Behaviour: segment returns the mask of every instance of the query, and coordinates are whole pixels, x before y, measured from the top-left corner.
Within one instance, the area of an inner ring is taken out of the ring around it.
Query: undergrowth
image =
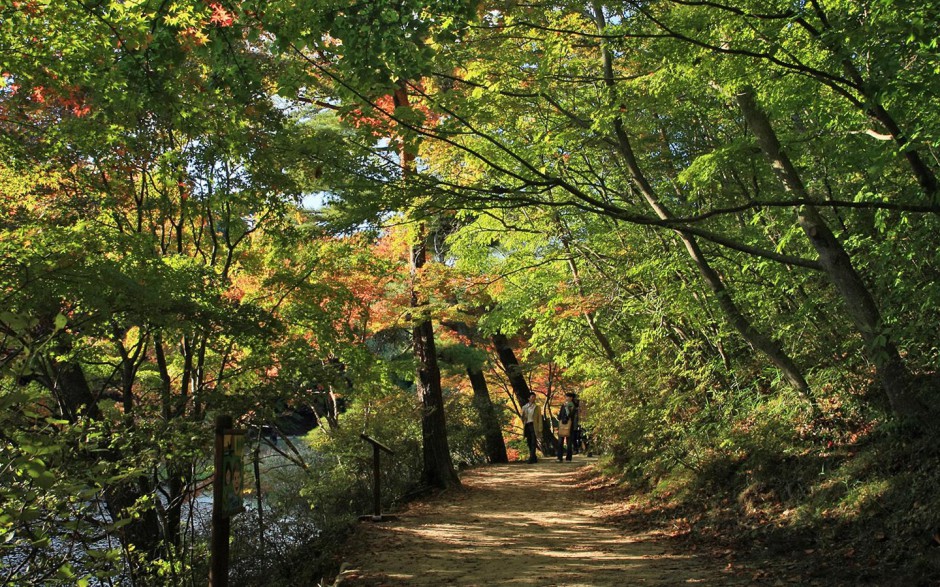
[[[756,579],[769,577],[823,584],[905,586],[940,585],[940,437],[936,428],[914,432],[878,418],[863,418],[835,410],[814,419],[765,407],[738,417],[726,433],[705,443],[701,431],[689,433],[699,440],[697,446],[673,431],[668,437],[673,446],[665,452],[616,452],[606,459],[606,467],[634,491],[635,511],[655,517],[666,534],[697,548],[710,548],[735,555],[730,563]]]
[[[236,587],[293,587],[301,585],[314,587],[338,572],[343,553],[338,551],[347,540],[363,515],[371,515],[374,509],[372,448],[359,435],[364,433],[391,448],[395,454],[381,456],[382,513],[393,513],[400,504],[427,493],[427,488],[421,485],[421,427],[418,407],[413,392],[354,405],[343,415],[342,426],[330,429],[315,428],[306,438],[296,440],[308,454],[305,468],[287,462],[264,473],[264,517],[260,519],[255,507],[235,518],[233,533],[231,586]],[[482,461],[479,435],[468,432],[458,416],[469,413],[469,399],[453,394],[448,397],[450,447],[457,463],[472,465]]]

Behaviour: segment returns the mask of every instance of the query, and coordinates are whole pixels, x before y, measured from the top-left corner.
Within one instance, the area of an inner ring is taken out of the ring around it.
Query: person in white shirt
[[[529,449],[529,453],[528,463],[534,463],[538,460],[536,454],[537,439],[542,426],[542,420],[541,411],[536,401],[536,393],[530,393],[529,398],[529,402],[522,407],[522,419],[524,426],[524,435]]]

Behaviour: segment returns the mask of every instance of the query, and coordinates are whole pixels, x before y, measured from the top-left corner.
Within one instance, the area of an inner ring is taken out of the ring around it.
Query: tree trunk
[[[264,503],[262,487],[260,461],[261,457],[260,452],[262,441],[262,432],[260,427],[257,428],[258,438],[253,453],[253,471],[255,483],[255,491],[257,515],[258,542],[260,546],[260,552],[266,552],[265,530],[264,507]]]
[[[437,357],[432,322],[428,319],[423,319],[413,327],[413,348],[418,363],[416,385],[418,396],[422,404],[423,480],[429,486],[444,488],[461,484],[453,466],[448,443],[440,372]],[[416,294],[413,294],[413,307],[415,307]],[[423,246],[419,246],[420,251],[423,257]]]
[[[882,322],[879,309],[871,293],[854,267],[848,254],[815,208],[808,204],[797,209],[798,222],[818,255],[822,267],[843,299],[852,321],[864,340],[869,358],[876,367],[878,377],[895,414],[903,419],[916,420],[922,413],[923,407],[913,394],[911,377],[894,342],[890,338]],[[809,195],[794,165],[782,148],[766,114],[758,106],[752,92],[748,90],[740,93],[736,97],[747,122],[785,190],[801,199],[810,200]]]
[[[143,565],[160,557],[161,549],[161,537],[159,517],[155,508],[151,506],[140,508],[138,504],[142,497],[153,493],[148,479],[141,477],[136,480],[128,480],[106,487],[103,492],[107,509],[113,520],[130,519],[129,523],[119,529],[117,533],[127,557],[127,562],[135,579],[141,579],[150,573],[139,564],[138,554],[143,554]]]
[[[491,337],[499,359],[507,375],[516,400],[520,407],[527,403],[532,392],[528,386],[517,358],[509,343],[508,338],[501,333],[496,333]],[[551,430],[550,421],[547,414],[543,411],[542,418],[543,422],[542,431],[542,452],[550,456],[555,455],[555,448],[557,440]]]
[[[501,364],[505,371],[516,400],[521,407],[528,402],[531,391],[524,377],[519,363],[510,345],[507,337],[501,333],[495,333],[491,338]]]
[[[422,404],[423,480],[428,486],[444,488],[460,484],[449,450],[440,371],[438,363],[433,327],[430,317],[423,314],[424,303],[419,298],[415,282],[417,275],[426,262],[426,226],[421,222],[411,253],[411,271],[412,275],[411,306],[415,323],[413,327],[413,348],[417,363],[416,385],[418,397]],[[414,155],[407,151],[402,140],[400,152],[403,181],[407,182],[414,169]],[[409,101],[405,86],[402,82],[394,92],[393,99],[396,108],[408,106]]]
[[[492,401],[482,367],[472,361],[467,361],[466,369],[473,393],[473,405],[477,412],[483,430],[485,451],[489,463],[508,463],[508,457],[500,423],[496,408]],[[468,340],[470,348],[476,348],[473,340],[478,338],[478,332],[465,323],[458,321],[441,322],[446,327]]]
[[[167,504],[164,523],[167,541],[177,550],[182,543],[182,509],[184,498],[184,491],[188,484],[184,479],[186,473],[177,466],[172,465],[168,467],[167,480]]]
[[[479,415],[484,434],[485,449],[488,462],[493,463],[508,463],[508,457],[505,442],[501,432],[501,428],[494,404],[491,399],[483,371],[479,367],[467,366],[467,372],[473,391],[473,403]]]
[[[317,413],[318,424],[321,424],[320,420],[325,419],[330,429],[335,430],[339,428],[339,419],[340,407],[339,403],[342,393],[338,393],[335,389],[334,381],[342,380],[345,394],[353,390],[353,382],[347,374],[347,368],[345,364],[336,357],[330,357],[327,362],[326,366],[333,371],[334,377],[328,386],[328,390],[326,395],[327,407],[324,419]]]

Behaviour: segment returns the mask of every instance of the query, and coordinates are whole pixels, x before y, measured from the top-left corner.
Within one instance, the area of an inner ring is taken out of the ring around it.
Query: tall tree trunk
[[[422,319],[413,328],[413,349],[418,363],[416,384],[418,396],[422,405],[423,473],[423,481],[430,486],[443,488],[461,484],[453,465],[448,445],[441,379],[432,324],[429,319]],[[417,308],[417,294],[412,294],[412,307]],[[423,246],[417,248],[423,257]],[[421,264],[416,263],[414,268],[420,268]]]
[[[169,465],[167,475],[167,505],[164,515],[164,524],[167,541],[177,550],[182,543],[182,509],[184,498],[184,491],[188,484],[185,480],[186,471],[175,465]]]
[[[438,363],[433,327],[430,317],[424,314],[425,303],[419,297],[415,282],[418,274],[427,262],[427,238],[425,225],[420,223],[411,254],[411,271],[412,275],[411,306],[415,323],[412,330],[414,352],[417,362],[416,389],[422,405],[423,480],[428,486],[444,488],[460,484],[449,450],[440,370]],[[402,141],[400,152],[403,182],[407,182],[414,169],[414,155],[408,151]],[[393,96],[395,108],[406,107],[410,104],[404,83],[400,83]]]
[[[500,423],[496,408],[492,401],[482,367],[469,360],[466,365],[466,369],[473,393],[473,403],[483,430],[484,444],[488,462],[493,463],[505,463],[509,461]],[[476,348],[473,340],[478,337],[478,332],[465,323],[458,321],[449,321],[441,324],[469,340],[470,348]]]
[[[326,366],[333,371],[334,376],[329,384],[326,396],[327,406],[325,418],[321,418],[319,413],[317,413],[318,424],[322,424],[321,420],[325,419],[331,431],[339,428],[340,399],[343,394],[336,391],[334,382],[341,380],[343,385],[342,392],[347,393],[353,389],[353,382],[347,374],[347,368],[345,364],[336,357],[330,357],[327,362]]]
[[[911,377],[894,342],[890,338],[882,322],[879,309],[870,291],[854,267],[848,254],[815,207],[805,204],[797,209],[797,220],[818,255],[822,267],[842,298],[850,317],[865,342],[869,358],[875,365],[879,379],[895,414],[903,419],[918,420],[924,408],[913,393]],[[752,91],[746,90],[737,94],[736,98],[749,127],[754,134],[785,190],[802,199],[811,200],[796,168],[783,150],[767,116],[758,106]]]
[[[507,337],[501,333],[497,333],[492,335],[491,339],[501,364],[505,371],[516,400],[519,406],[523,406],[528,402],[531,391],[525,379],[520,365],[511,346]]]
[[[816,410],[816,403],[802,371],[777,341],[757,330],[739,308],[717,271],[712,268],[694,236],[677,228],[676,232],[718,303],[727,320],[749,344],[767,357],[781,372],[789,384],[807,398]],[[621,119],[618,115],[613,121],[615,138],[618,150],[638,190],[660,219],[671,219],[672,215],[668,208],[660,202],[654,190],[639,165]],[[604,46],[602,50],[605,83],[610,90],[613,99],[615,86],[612,53]],[[595,2],[594,7],[596,24],[599,32],[603,34],[606,24],[601,3]]]
[[[264,502],[262,490],[260,459],[260,453],[262,441],[262,431],[260,425],[257,429],[258,438],[253,453],[253,471],[255,483],[255,493],[256,499],[257,519],[258,539],[260,547],[260,552],[265,552],[266,546],[265,533]]]
[[[484,434],[485,449],[488,462],[493,463],[508,463],[508,457],[505,442],[501,432],[501,428],[495,407],[491,399],[483,371],[479,367],[467,366],[467,372],[473,391],[473,403],[479,415]]]
[[[516,400],[520,407],[527,403],[532,392],[528,385],[522,372],[521,366],[506,336],[501,333],[497,333],[491,336],[498,357],[507,375]],[[543,411],[542,441],[543,453],[554,456],[557,439],[552,432],[548,415]]]

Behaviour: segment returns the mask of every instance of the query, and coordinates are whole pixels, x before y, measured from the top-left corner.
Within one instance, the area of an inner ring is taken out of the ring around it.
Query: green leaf
[[[55,318],[54,323],[56,330],[62,330],[67,325],[68,321],[67,317],[61,313],[58,313]]]

